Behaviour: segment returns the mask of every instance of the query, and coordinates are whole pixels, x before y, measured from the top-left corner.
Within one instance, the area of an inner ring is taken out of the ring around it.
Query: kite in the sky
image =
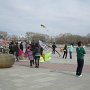
[[[41,27],[46,28],[45,25],[41,24]]]
[[[48,30],[45,25],[41,24],[41,27],[45,29],[47,29],[47,32]]]

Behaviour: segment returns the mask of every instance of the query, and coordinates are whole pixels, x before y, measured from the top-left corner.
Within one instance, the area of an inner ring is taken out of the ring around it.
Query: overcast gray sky
[[[5,31],[9,33],[10,34],[15,34],[20,35],[30,31],[31,32],[39,32],[51,35],[57,35],[61,33],[69,33],[83,35],[87,35],[85,34],[90,33],[90,0],[0,0],[0,31]],[[46,26],[46,29],[40,27],[41,23],[42,24]],[[47,30],[48,28],[48,32]]]

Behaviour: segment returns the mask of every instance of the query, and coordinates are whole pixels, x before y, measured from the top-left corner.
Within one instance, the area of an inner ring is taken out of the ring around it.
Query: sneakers
[[[82,75],[77,76],[80,77],[82,77]]]
[[[77,77],[82,77],[82,75],[77,75]]]

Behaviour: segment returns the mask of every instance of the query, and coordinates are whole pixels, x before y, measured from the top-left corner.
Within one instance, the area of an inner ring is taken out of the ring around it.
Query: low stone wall
[[[11,54],[0,54],[0,68],[8,68],[12,66],[15,62],[15,59],[13,55]]]

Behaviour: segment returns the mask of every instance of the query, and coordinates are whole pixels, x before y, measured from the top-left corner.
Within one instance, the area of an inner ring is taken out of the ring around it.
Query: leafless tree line
[[[89,33],[85,36],[76,35],[72,35],[71,33],[60,34],[56,36],[55,37],[44,34],[37,33],[31,32],[27,32],[25,33],[25,37],[21,37],[16,35],[10,35],[6,32],[2,31],[0,31],[0,39],[9,40],[21,40],[19,39],[24,40],[26,40],[30,41],[35,40],[36,41],[41,40],[42,41],[51,43],[55,41],[57,44],[66,44],[64,43],[71,44],[71,43],[75,44],[79,41],[82,41],[84,43],[82,44],[89,45],[90,45],[90,33]]]
[[[82,43],[86,45],[90,44],[90,34],[89,32],[86,36],[74,35],[73,35],[69,33],[64,33],[66,34],[61,34],[57,36],[56,37],[56,42],[59,44],[65,44],[65,43],[69,44],[74,43],[72,44],[77,44],[78,41],[82,41]]]

